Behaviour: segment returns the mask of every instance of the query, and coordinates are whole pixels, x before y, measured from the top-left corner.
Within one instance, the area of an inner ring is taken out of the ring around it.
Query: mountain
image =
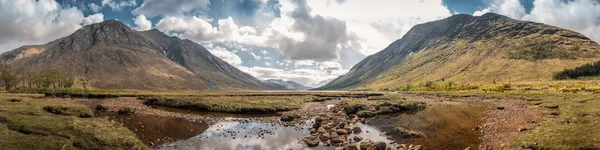
[[[294,90],[308,90],[313,88],[307,87],[305,86],[296,82],[292,81],[286,81],[279,79],[270,79],[262,81],[265,83],[269,83],[283,86],[284,87],[287,89]]]
[[[368,89],[375,90],[389,88],[397,88],[402,85],[419,83],[429,81],[439,82],[448,81],[465,84],[528,81],[543,81],[552,80],[552,75],[560,71],[600,60],[600,47],[597,43],[582,35],[572,31],[538,23],[517,20],[493,13],[488,13],[481,16],[474,16],[461,14],[452,16],[441,20],[416,25],[407,32],[402,38],[395,41],[381,51],[366,58],[353,67],[348,73],[333,80],[318,89]]]
[[[134,31],[119,21],[109,20],[99,23],[88,25],[67,36],[42,45],[25,46],[0,54],[0,63],[10,64],[14,68],[24,68],[28,70],[40,70],[44,68],[53,68],[63,72],[72,73],[78,78],[86,78],[91,87],[105,89],[151,89],[212,90],[235,89],[279,89],[272,85],[263,83],[259,80],[227,63],[212,54],[202,46],[189,40],[183,40],[176,37],[171,37],[157,30],[141,31]]]

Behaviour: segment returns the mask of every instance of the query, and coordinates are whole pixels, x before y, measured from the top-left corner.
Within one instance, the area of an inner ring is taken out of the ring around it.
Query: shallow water
[[[307,125],[287,126],[277,123],[266,123],[256,119],[246,119],[249,118],[272,117],[272,115],[245,115],[190,111],[174,109],[167,109],[175,112],[223,118],[213,124],[208,124],[200,122],[192,122],[185,119],[169,118],[159,118],[137,115],[130,115],[104,114],[115,120],[122,123],[137,134],[144,143],[154,142],[159,149],[301,149],[306,146],[298,142],[304,137],[310,134],[308,126],[313,120],[306,121]],[[358,124],[363,130],[359,135],[366,139],[370,139],[377,142],[382,141],[388,143],[403,143],[424,145],[426,149],[463,149],[467,147],[477,148],[479,143],[480,131],[472,129],[478,125],[485,109],[481,107],[461,105],[441,105],[437,106],[431,106],[424,110],[410,114],[399,114],[370,118],[367,124]],[[402,138],[392,130],[399,126],[411,130],[424,133],[427,137],[419,138]],[[334,149],[334,147],[322,146],[316,149]],[[175,141],[165,143],[166,136]],[[387,140],[387,136],[392,136],[391,140]],[[347,137],[352,138],[353,134]]]

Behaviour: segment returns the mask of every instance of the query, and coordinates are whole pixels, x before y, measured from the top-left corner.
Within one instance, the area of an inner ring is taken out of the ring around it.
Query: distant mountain
[[[439,82],[444,81],[451,81],[464,84],[521,81],[541,81],[552,80],[552,75],[560,71],[600,60],[600,47],[597,43],[582,35],[572,31],[538,23],[516,20],[497,14],[490,13],[480,16],[462,15],[454,15],[445,19],[416,25],[400,39],[392,43],[385,49],[364,59],[352,68],[348,73],[333,80],[318,89],[362,89],[373,90],[397,88],[402,85],[420,83],[427,81]]]
[[[305,86],[296,82],[292,81],[286,81],[279,79],[268,79],[270,80],[266,80],[262,81],[265,83],[269,83],[283,86],[284,87],[287,89],[296,90],[308,90],[313,88],[307,87]]]
[[[88,25],[67,36],[42,45],[25,46],[0,54],[0,63],[10,64],[15,68],[22,68],[30,70],[40,70],[44,68],[54,68],[64,72],[74,73],[79,78],[85,77],[92,87],[106,89],[186,89],[197,90],[212,89],[216,90],[231,89],[279,89],[270,84],[264,84],[259,80],[216,57],[203,47],[189,40],[183,40],[176,37],[171,37],[155,29],[141,32],[133,30],[119,21],[109,20],[99,23]]]

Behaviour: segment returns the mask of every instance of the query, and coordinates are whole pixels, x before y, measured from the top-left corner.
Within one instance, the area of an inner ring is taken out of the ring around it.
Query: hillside
[[[393,89],[402,85],[419,83],[429,81],[439,82],[448,81],[465,84],[529,81],[544,81],[551,80],[554,73],[599,60],[600,47],[597,43],[582,35],[572,31],[543,24],[512,19],[498,14],[490,13],[480,16],[456,15],[440,20],[416,25],[400,39],[392,43],[381,51],[368,57],[357,64],[345,75],[339,77],[318,89],[370,89],[375,90],[388,88]]]
[[[178,90],[200,90],[211,89],[215,90],[232,89],[279,89],[268,84],[263,84],[257,79],[241,71],[215,56],[203,47],[191,41],[168,36],[157,30],[138,32],[115,20],[110,20],[99,23],[88,25],[67,36],[42,45],[24,46],[14,50],[3,53],[0,57],[0,63],[10,64],[14,68],[23,68],[29,70],[40,70],[44,68],[53,68],[63,72],[75,74],[78,79],[86,78],[91,87],[105,89],[146,89],[159,90],[163,89]]]
[[[287,89],[294,90],[308,90],[313,88],[307,87],[305,86],[296,82],[292,81],[286,81],[279,79],[270,79],[262,81],[265,83],[269,83],[283,86],[284,87]]]

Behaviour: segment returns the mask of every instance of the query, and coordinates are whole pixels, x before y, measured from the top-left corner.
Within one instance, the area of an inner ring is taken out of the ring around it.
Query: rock
[[[353,127],[352,130],[354,133],[358,133],[362,132],[361,128],[360,127],[356,125],[356,126]]]
[[[384,142],[377,142],[373,145],[375,149],[376,150],[385,150],[387,146],[388,145]]]
[[[408,145],[406,144],[401,144],[397,146],[399,149],[404,149],[408,148]]]
[[[323,128],[327,130],[331,129],[333,128],[329,125],[324,125],[326,126],[322,126]]]
[[[422,148],[423,150],[422,145],[417,145],[412,148],[415,150],[422,150]]]
[[[333,138],[331,139],[331,143],[341,143],[345,142],[345,138],[343,136],[339,136],[341,137]]]
[[[315,119],[316,122],[321,122],[328,119],[324,118],[326,117],[319,116],[316,118]]]
[[[544,106],[544,107],[552,109],[556,109],[560,107],[557,105],[546,105],[548,106]]]
[[[342,147],[336,147],[335,150],[344,150],[344,148]]]
[[[126,108],[121,108],[118,110],[118,114],[130,114],[135,113],[135,110],[131,108],[125,107]]]
[[[316,133],[318,131],[314,128],[311,128],[310,132],[312,133]]]
[[[339,137],[339,136],[336,132],[332,132],[331,131],[330,136],[331,139]]]
[[[300,118],[300,116],[296,114],[285,114],[279,119],[282,121],[293,121],[295,119]]]
[[[502,110],[506,109],[502,106],[499,106],[494,109],[498,110]]]
[[[474,148],[468,147],[463,150],[476,150]]]
[[[327,131],[325,128],[321,127],[319,127],[317,131],[317,132],[322,133],[326,133]]]
[[[344,119],[344,122],[339,123],[338,128],[345,128],[346,127],[346,123]]]
[[[360,149],[362,150],[373,149],[373,143],[374,145],[373,141],[369,140],[365,140],[361,142],[360,145]]]
[[[315,147],[319,145],[319,140],[314,136],[306,136],[304,140],[307,145],[307,146],[311,147]]]
[[[337,131],[336,132],[341,135],[344,135],[348,133],[348,131],[344,129],[337,129]]]
[[[397,150],[397,148],[395,147],[389,146],[391,147],[388,147],[384,150]]]
[[[358,150],[358,147],[356,143],[349,143],[351,144],[347,144],[345,147],[346,150]]]
[[[326,141],[330,140],[330,134],[328,133],[324,133],[320,135],[319,138],[321,141]]]
[[[397,127],[396,130],[397,134],[398,133],[402,136],[408,138],[415,138],[424,137],[424,134],[417,132],[405,129],[401,127]]]
[[[527,128],[523,127],[522,127],[518,128],[519,133],[520,132],[523,132],[527,130]]]
[[[95,109],[99,111],[105,111],[109,110],[109,107],[108,107],[104,105],[100,104],[96,106]]]
[[[356,142],[358,142],[364,139],[360,136],[357,135],[353,137],[353,140]]]

